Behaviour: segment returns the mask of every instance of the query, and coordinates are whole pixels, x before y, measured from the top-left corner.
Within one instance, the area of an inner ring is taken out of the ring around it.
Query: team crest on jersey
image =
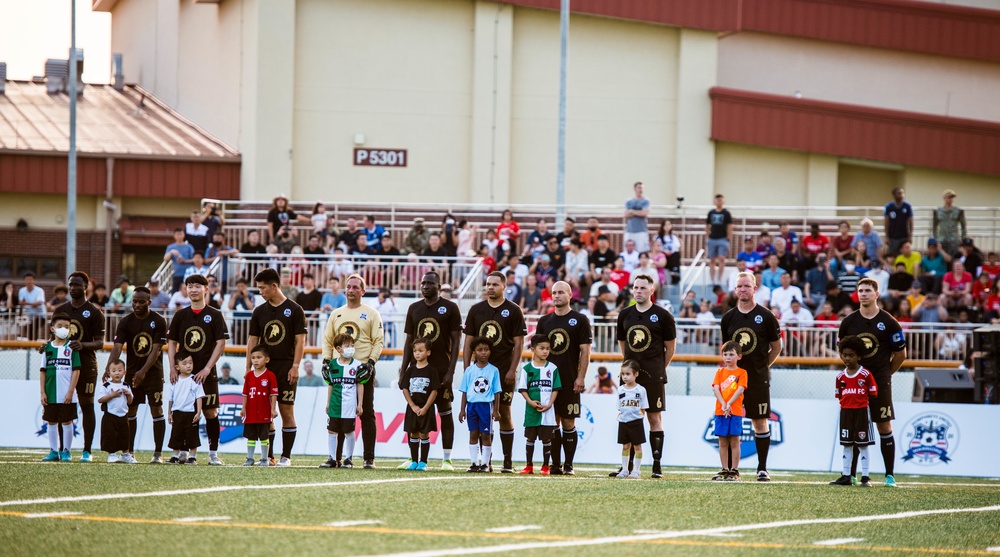
[[[742,431],[740,437],[740,448],[741,460],[742,460],[757,454],[755,439],[755,435],[751,418],[744,417],[742,421]],[[772,410],[768,417],[768,423],[770,431],[770,445],[772,448],[783,443],[783,422],[780,414]],[[718,439],[714,434],[715,422],[715,416],[709,419],[703,434],[703,440],[717,449],[719,444]]]
[[[349,321],[341,324],[338,328],[337,333],[343,333],[347,334],[353,338],[351,339],[357,340],[360,329],[356,323]]]
[[[363,320],[367,320],[368,318],[367,313],[361,313],[360,315],[360,319]]]
[[[653,323],[657,323],[659,319],[657,315],[655,314],[654,314],[650,316],[650,321]]]
[[[627,330],[626,337],[631,351],[636,352],[644,352],[650,345],[652,340],[649,329],[642,325],[636,325]]]
[[[243,421],[240,415],[243,404],[243,397],[242,393],[219,393],[219,401],[218,416],[220,424],[220,443],[224,444],[242,437],[243,433]],[[199,428],[200,434],[202,438],[207,439],[206,422],[202,422]]]
[[[489,389],[489,382],[486,378],[478,377],[473,381],[473,385],[472,387],[474,391],[479,394],[485,394]]]
[[[261,386],[263,387],[267,387],[268,383],[268,380],[266,379],[262,379],[261,382]]]
[[[746,354],[752,352],[756,349],[758,341],[756,334],[750,327],[743,327],[734,332],[731,340],[738,343],[742,350],[742,354]],[[757,316],[757,319],[761,319],[761,316]]]
[[[184,334],[184,348],[188,351],[193,353],[200,352],[206,343],[206,337],[203,329],[196,326],[187,329]]]
[[[89,310],[85,310],[81,313],[84,318],[88,318],[91,316],[91,312]]]
[[[576,326],[578,322],[577,320],[578,319],[572,318],[568,320],[569,327],[570,326]]]
[[[155,321],[151,321],[150,323],[150,327],[151,329],[155,329],[156,325],[156,323]]]
[[[503,339],[503,335],[502,330],[498,322],[494,320],[489,320],[482,324],[479,329],[479,336],[485,337],[487,339],[492,343],[492,346],[497,346]]]
[[[82,333],[82,325],[79,321],[75,320],[71,320],[69,330],[70,328],[70,334],[69,338],[72,340],[80,340]]]
[[[505,309],[501,311],[501,317],[505,318],[509,317],[510,314],[509,310]]]
[[[437,309],[438,314],[443,315],[447,312],[447,308],[443,306],[442,306]]]
[[[283,313],[286,318],[291,317],[292,312],[290,308],[286,308]]]
[[[268,322],[264,327],[263,338],[264,342],[269,346],[275,346],[281,343],[286,338],[286,330],[284,324],[279,320],[274,319]]]
[[[878,322],[877,325],[878,330],[883,331],[886,329],[885,324],[882,322]]]
[[[63,356],[68,358],[69,357],[71,356],[71,350],[67,345],[63,350]]]
[[[754,319],[754,322],[757,324],[761,324],[763,321],[763,317],[760,315],[756,315]]]
[[[427,339],[433,343],[440,337],[440,329],[436,320],[432,318],[425,318],[420,320],[417,326],[417,338],[423,338]]]
[[[147,332],[140,332],[133,340],[132,352],[139,358],[147,357],[150,353],[153,345],[152,338]]]
[[[206,324],[211,323],[212,319],[211,315],[205,315],[204,317],[204,321]]]
[[[935,411],[918,415],[910,420],[904,428],[903,441],[906,452],[901,460],[923,466],[932,466],[942,463],[949,464],[953,458],[959,443],[959,429],[955,421],[947,415]]]
[[[878,339],[873,334],[865,332],[857,335],[862,341],[865,347],[866,353],[861,355],[861,359],[871,358],[877,353],[879,346]]]
[[[550,332],[548,336],[550,340],[551,348],[551,355],[560,355],[566,353],[569,347],[569,336],[567,332],[560,328],[561,329],[556,329]]]

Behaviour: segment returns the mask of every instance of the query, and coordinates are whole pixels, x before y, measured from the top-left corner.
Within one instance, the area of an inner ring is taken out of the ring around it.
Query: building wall
[[[22,193],[0,193],[0,227],[12,227],[22,218],[28,223],[30,228],[61,229],[66,230],[67,203],[65,195],[26,194]],[[77,200],[77,230],[95,229],[98,225],[98,206],[103,213],[102,197],[80,195]]]

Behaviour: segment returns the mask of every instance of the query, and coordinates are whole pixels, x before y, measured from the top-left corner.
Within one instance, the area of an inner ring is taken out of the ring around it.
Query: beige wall
[[[914,205],[939,206],[942,202],[942,192],[946,189],[953,189],[957,195],[955,205],[970,207],[974,206],[1000,208],[1000,177],[992,177],[970,174],[949,172],[925,168],[906,168],[904,175],[907,199]]]
[[[809,154],[728,143],[716,143],[715,173],[716,181],[715,192],[725,195],[727,204],[757,206],[790,205],[800,206],[808,204],[805,185],[809,176]],[[759,214],[773,213],[762,209]]]
[[[66,200],[65,196],[38,194],[22,194],[0,193],[0,227],[12,227],[22,218],[28,223],[29,227],[50,229],[66,227]],[[77,201],[77,230],[96,229],[100,220],[102,227],[105,210],[102,206],[103,198],[81,195]]]

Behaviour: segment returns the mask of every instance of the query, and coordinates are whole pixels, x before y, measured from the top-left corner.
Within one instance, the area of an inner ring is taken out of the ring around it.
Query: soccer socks
[[[419,439],[420,453],[420,462],[427,463],[429,457],[430,441],[429,439]]]
[[[489,466],[491,461],[492,451],[492,446],[482,446],[482,456],[483,460],[482,465],[485,466]]]
[[[267,458],[273,458],[274,456],[273,452],[275,443],[276,434],[276,430],[274,429],[272,423],[272,429],[269,430],[268,439],[269,443],[268,447],[268,451]]]
[[[563,431],[561,437],[562,449],[565,454],[564,463],[569,466],[573,465],[578,438],[577,431],[575,428]],[[558,454],[557,450],[553,450],[553,455]]]
[[[514,437],[514,431],[500,431],[500,435],[501,443],[505,464],[512,458],[512,453]]]
[[[341,436],[344,440],[344,455],[345,459],[352,458],[354,453],[356,441],[356,434],[353,432]]]
[[[219,443],[221,427],[219,418],[217,416],[213,418],[206,418],[206,432],[209,442],[209,451],[217,451]]]
[[[95,434],[96,422],[95,410],[93,400],[89,404],[83,403],[80,404],[82,416],[82,421],[84,437],[84,451],[91,452],[93,440]],[[64,449],[68,450],[72,439],[69,441],[64,440]]]
[[[479,447],[478,443],[470,443],[469,446],[471,465],[479,465]]]
[[[853,451],[853,458],[851,464],[850,472],[849,476],[855,476],[857,473],[858,462],[858,458],[860,454],[860,446],[854,446]]]
[[[295,441],[297,429],[293,427],[282,429],[282,439],[283,445],[281,455],[284,458],[290,458],[291,454],[291,451]]]
[[[337,461],[341,460],[341,455],[338,450],[339,446],[339,434],[335,433],[328,433],[328,447],[329,457],[334,460]]]
[[[534,440],[527,440],[526,443],[526,466],[533,466]]]
[[[71,448],[73,439],[73,427],[72,422],[68,424],[64,424],[61,426],[63,437],[63,450],[68,452]]]
[[[560,466],[561,461],[562,439],[562,434],[560,429],[558,426],[554,428],[552,439],[550,445],[552,462],[553,466]],[[567,465],[571,461],[567,458]]]
[[[420,440],[418,437],[410,436],[408,438],[408,442],[410,453],[410,460],[413,462],[419,462]]]
[[[261,460],[265,459],[268,452],[269,444],[269,440],[260,440],[259,442],[261,449]]]
[[[551,442],[543,442],[543,466],[549,466],[550,458],[552,454],[551,449]]]
[[[627,468],[630,473],[634,469],[634,465],[636,452],[634,446],[632,446],[629,451],[629,458],[627,464]]]
[[[881,451],[885,467],[885,475],[894,475],[894,468],[895,446],[893,434],[891,433],[880,435],[881,445]]]
[[[869,476],[870,466],[869,453],[868,446],[864,446],[860,448],[860,464],[862,476]]]
[[[653,460],[654,464],[659,463],[661,459],[664,440],[665,435],[663,431],[651,431],[649,436]],[[637,450],[637,456],[639,453]]]
[[[440,428],[442,443],[442,447],[445,455],[443,460],[450,460],[450,457],[454,441],[455,428],[451,409],[439,414],[440,420]]]
[[[627,450],[623,449],[621,454],[622,464],[622,470],[627,472],[631,468],[631,464],[630,464],[634,454],[634,450]]]
[[[166,423],[166,419],[164,415],[159,417],[153,418],[152,422],[153,428],[153,432],[155,453],[159,454],[162,452],[163,442],[165,437]]]
[[[247,459],[253,459],[256,451],[257,440],[253,439],[249,439],[247,443]]]
[[[50,448],[52,451],[59,452],[59,424],[47,424],[47,434],[50,445]]]
[[[852,468],[855,459],[853,458],[854,452],[854,445],[843,445],[843,455],[842,459],[843,475],[848,476],[854,475]]]
[[[128,417],[127,422],[129,430],[129,446],[128,453],[134,453],[135,445],[135,441],[137,433],[137,420],[136,416]]]
[[[770,443],[770,431],[762,433],[755,433],[755,443],[758,456],[758,471],[767,470],[767,460]]]

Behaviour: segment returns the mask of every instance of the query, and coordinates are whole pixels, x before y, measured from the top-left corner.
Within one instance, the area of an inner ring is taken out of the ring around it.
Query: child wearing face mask
[[[77,417],[76,384],[79,378],[81,367],[80,354],[69,347],[70,319],[68,315],[60,312],[53,316],[50,328],[54,338],[42,347],[43,365],[40,371],[40,397],[43,408],[43,419],[47,424],[48,439],[50,444],[50,453],[41,460],[47,462],[69,462],[71,458],[70,448],[73,440],[73,422]],[[59,445],[59,430],[61,426],[63,434],[63,447],[61,451]]]
[[[319,468],[353,468],[352,459],[355,442],[355,425],[357,417],[363,414],[362,402],[365,385],[358,380],[357,369],[363,363],[354,358],[355,351],[353,338],[349,334],[339,333],[333,338],[333,346],[340,356],[324,362],[322,374],[328,385],[328,396],[327,413],[329,417],[328,424],[328,440],[329,458]]]

